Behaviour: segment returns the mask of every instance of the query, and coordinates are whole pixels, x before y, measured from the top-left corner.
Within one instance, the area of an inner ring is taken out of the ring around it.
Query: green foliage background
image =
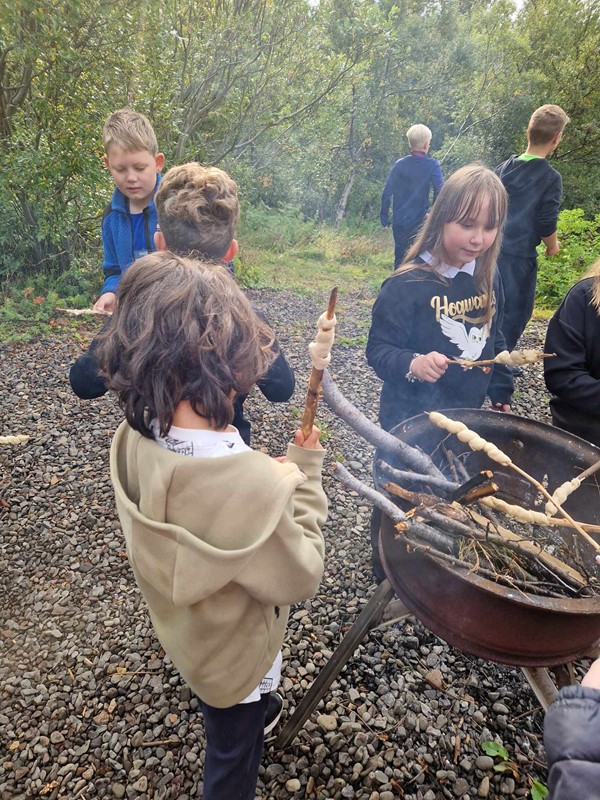
[[[556,261],[541,260],[540,301],[551,306],[598,252],[600,197],[600,9],[598,0],[526,0],[518,10],[512,0],[226,0],[133,0],[126,4],[103,0],[4,0],[0,22],[0,279],[4,288],[52,286],[59,296],[92,296],[100,284],[99,220],[113,187],[101,161],[101,125],[109,112],[127,105],[150,116],[169,165],[191,159],[221,165],[240,185],[245,221],[241,269],[248,283],[276,283],[282,255],[293,270],[339,257],[338,265],[353,269],[356,280],[376,274],[384,240],[376,225],[381,190],[391,163],[406,152],[403,132],[417,120],[433,129],[432,153],[441,160],[445,174],[475,159],[493,166],[525,146],[524,132],[531,110],[545,102],[559,102],[572,118],[555,162],[564,177],[564,208],[561,224],[563,250]]]

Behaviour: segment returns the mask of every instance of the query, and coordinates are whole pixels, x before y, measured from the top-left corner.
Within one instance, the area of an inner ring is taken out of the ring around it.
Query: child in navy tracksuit
[[[385,281],[374,305],[366,354],[368,362],[383,382],[380,403],[380,421],[383,428],[389,430],[410,416],[437,409],[481,406],[488,394],[498,410],[508,411],[513,388],[510,370],[497,364],[488,369],[472,368],[465,371],[460,366],[448,363],[450,359],[478,360],[492,358],[506,347],[502,330],[503,292],[495,267],[499,238],[506,212],[506,193],[500,181],[491,170],[479,165],[470,165],[459,170],[446,182],[414,245],[407,254],[405,263]],[[371,535],[374,545],[378,537],[379,516],[373,515]],[[378,561],[378,552],[374,550],[375,576],[383,577]]]
[[[430,145],[432,133],[426,125],[412,125],[406,133],[411,151],[410,155],[396,161],[390,172],[385,185],[381,201],[380,221],[383,227],[390,226],[389,214],[390,202],[393,202],[392,228],[395,242],[394,269],[399,266],[413,241],[428,211],[430,191],[432,188],[434,201],[444,182],[439,162],[427,155]]]

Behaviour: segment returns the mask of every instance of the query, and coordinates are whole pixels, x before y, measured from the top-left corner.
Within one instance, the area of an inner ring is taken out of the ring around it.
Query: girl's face
[[[498,226],[489,228],[489,210],[490,202],[488,197],[482,203],[476,216],[443,224],[442,244],[445,255],[444,259],[447,264],[460,269],[467,263],[482,255],[495,241],[498,231]]]

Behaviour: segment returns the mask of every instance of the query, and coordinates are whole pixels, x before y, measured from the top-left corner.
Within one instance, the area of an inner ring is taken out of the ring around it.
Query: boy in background
[[[169,250],[181,256],[191,256],[213,265],[223,266],[236,255],[238,246],[234,236],[239,210],[236,184],[224,171],[193,162],[170,169],[164,177],[155,198],[159,228],[153,237],[156,250]],[[70,372],[70,382],[75,393],[84,400],[101,396],[108,391],[107,383],[100,373],[96,356],[97,342],[95,338],[87,352],[78,358]],[[275,340],[272,346],[275,357],[266,375],[259,380],[258,385],[264,396],[271,402],[285,402],[292,396],[295,386],[294,374]],[[235,398],[233,423],[246,444],[250,443],[250,424],[243,414],[243,405],[247,395],[239,392]]]
[[[386,181],[381,201],[380,221],[383,227],[389,227],[390,223],[389,214],[390,202],[393,203],[392,227],[395,245],[394,269],[400,266],[408,249],[412,243],[429,209],[430,188],[433,188],[434,202],[444,182],[439,162],[427,155],[430,145],[432,132],[426,125],[416,124],[409,128],[406,134],[411,151],[409,155],[395,162]]]
[[[116,185],[112,199],[105,209],[102,220],[102,237],[104,252],[103,270],[105,278],[100,297],[93,306],[95,310],[111,313],[115,308],[116,291],[122,274],[132,262],[155,249],[153,238],[157,223],[153,198],[160,181],[160,174],[164,165],[164,155],[158,151],[157,139],[149,120],[144,116],[129,109],[121,109],[108,116],[103,129],[104,161]]]
[[[560,175],[547,161],[560,142],[569,117],[558,105],[544,105],[533,112],[526,131],[528,145],[526,151],[519,156],[512,156],[495,169],[505,187],[509,196],[508,214],[498,264],[505,290],[505,308],[503,330],[508,350],[514,349],[533,312],[537,274],[537,245],[544,241],[547,257],[558,254],[560,247],[556,231],[562,191],[562,180]]]

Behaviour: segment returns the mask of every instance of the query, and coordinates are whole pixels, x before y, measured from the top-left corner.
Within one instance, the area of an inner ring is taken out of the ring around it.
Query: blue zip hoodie
[[[105,278],[101,293],[116,292],[121,276],[134,260],[133,243],[133,226],[128,200],[119,189],[115,187],[112,199],[105,209],[102,221],[102,237],[104,252],[103,270]],[[144,210],[144,231],[148,252],[155,252],[154,235],[157,228],[157,214],[153,198]],[[154,192],[155,194],[162,178],[158,173]]]

